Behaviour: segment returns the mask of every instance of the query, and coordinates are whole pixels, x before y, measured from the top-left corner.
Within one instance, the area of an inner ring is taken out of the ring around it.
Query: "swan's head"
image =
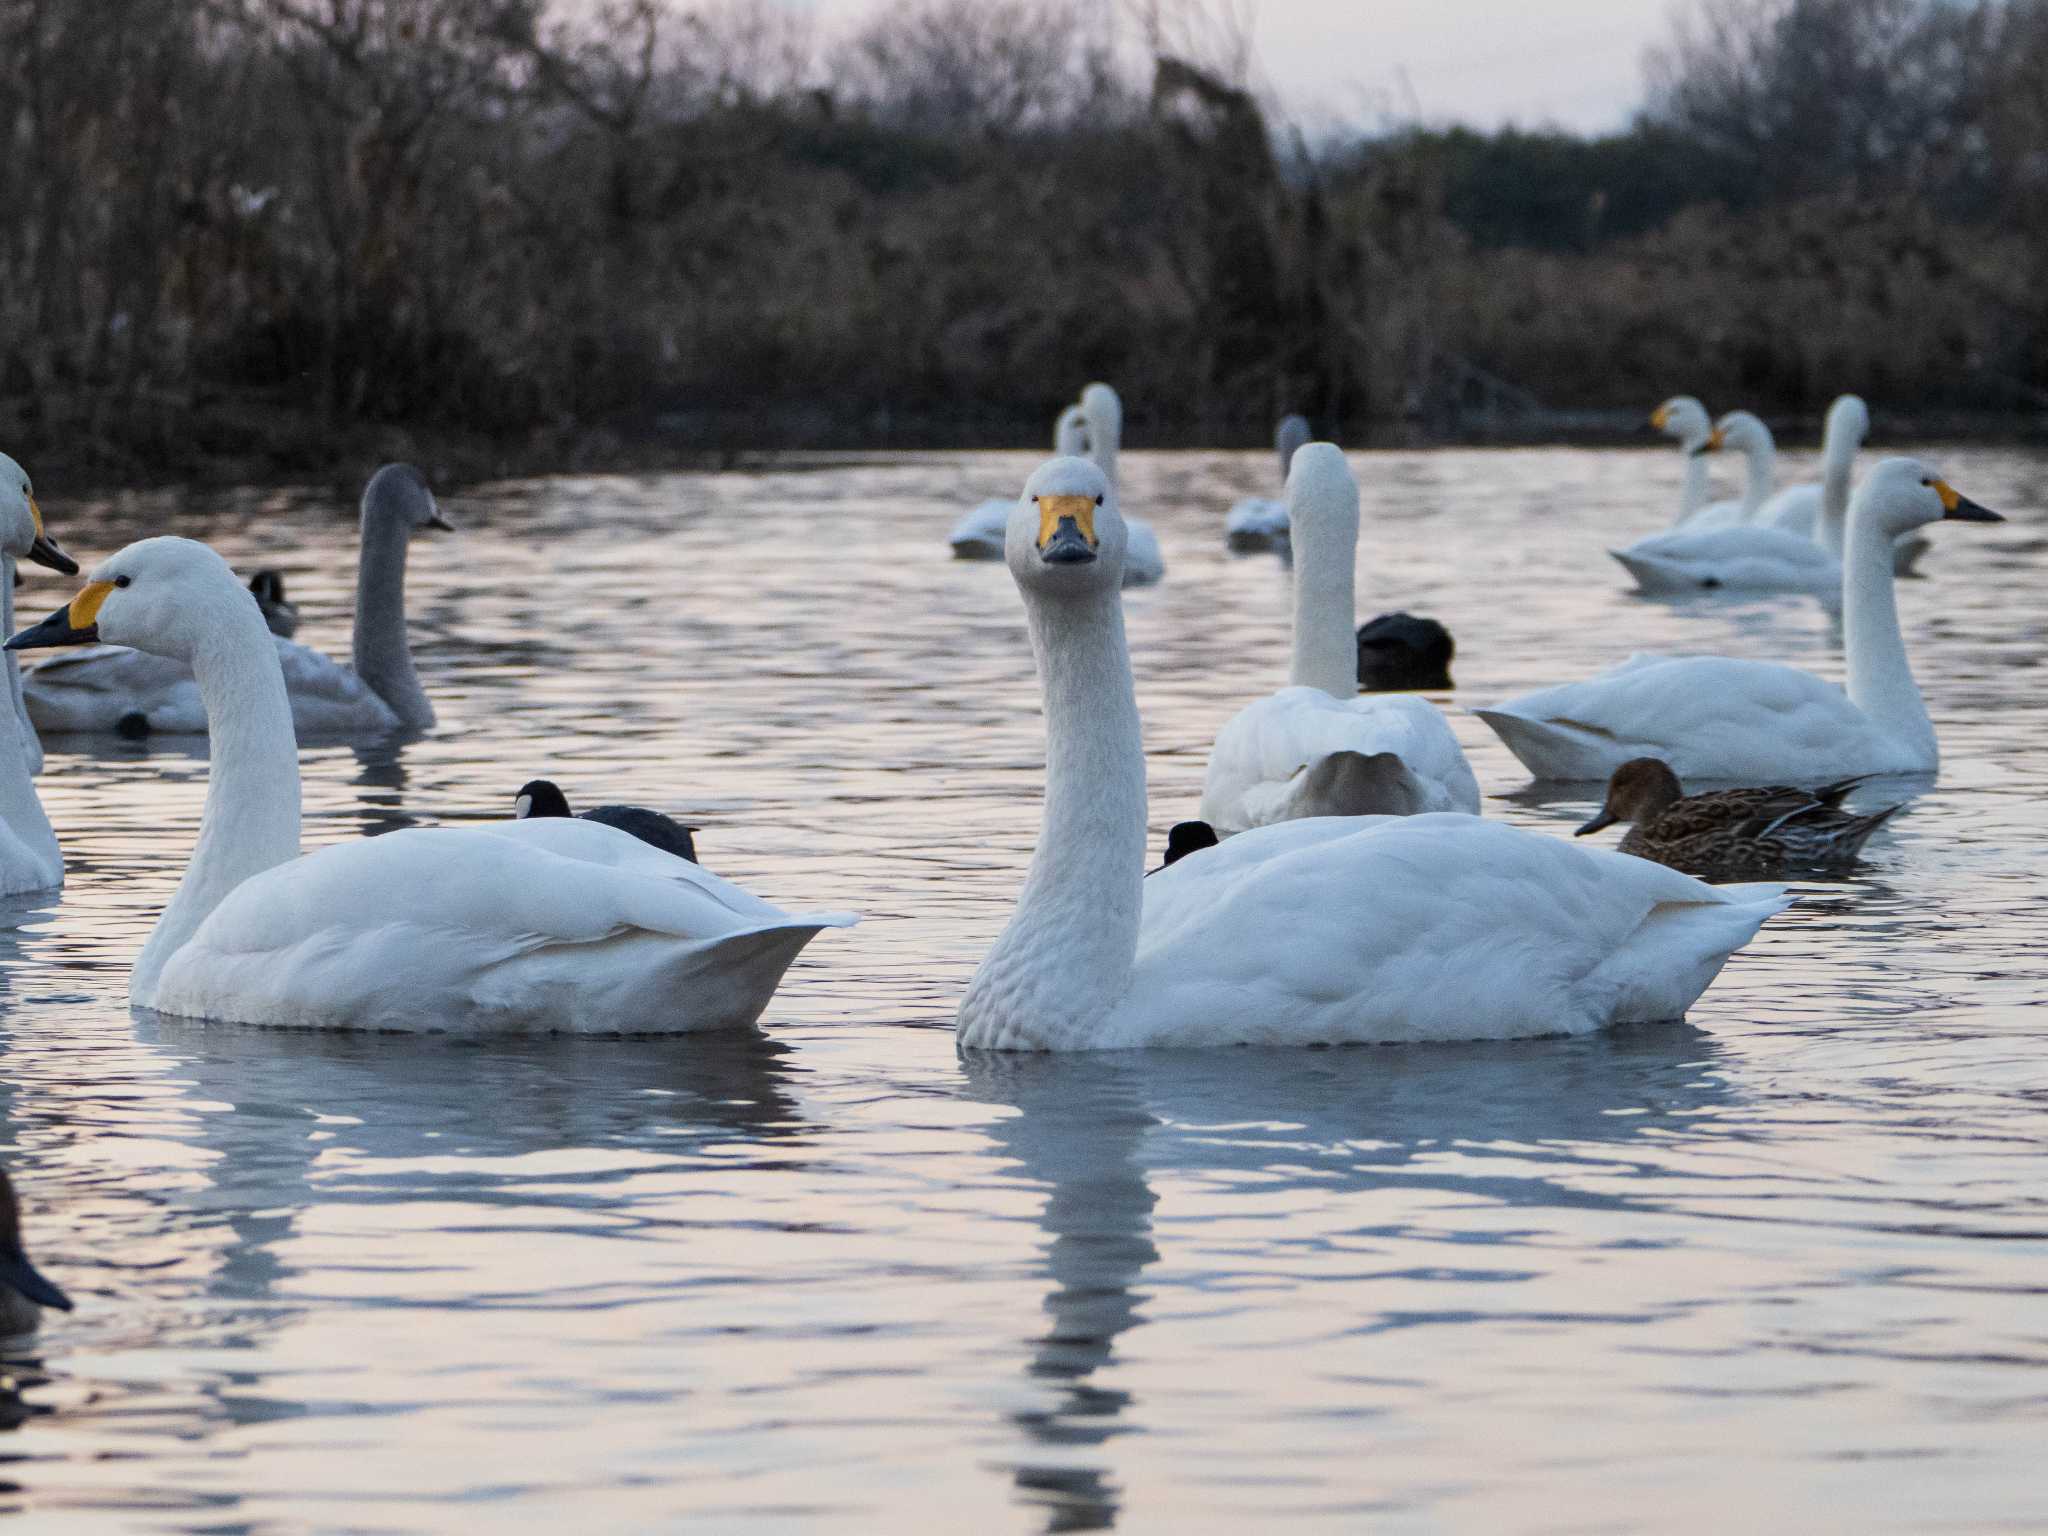
[[[10,1179],[4,1170],[0,1170],[0,1285],[11,1289],[38,1305],[69,1311],[74,1305],[64,1292],[39,1273],[27,1259],[21,1233],[18,1202]]]
[[[1347,518],[1355,529],[1359,515],[1359,488],[1341,449],[1328,442],[1305,443],[1293,456],[1286,484],[1290,524],[1296,531],[1313,526],[1332,526]]]
[[[514,819],[525,819],[537,817],[569,817],[571,812],[563,791],[552,781],[536,779],[522,786],[515,797]]]
[[[1299,414],[1290,414],[1280,419],[1275,432],[1275,448],[1283,467],[1283,476],[1291,466],[1294,454],[1312,439],[1312,430],[1307,419]]]
[[[1703,403],[1695,397],[1679,396],[1667,400],[1652,413],[1650,420],[1652,427],[1674,438],[1683,446],[1691,448],[1705,441],[1712,433],[1713,423]]]
[[[1860,445],[1871,429],[1868,407],[1860,397],[1853,395],[1843,395],[1835,400],[1828,411],[1824,430],[1830,439],[1846,442],[1851,446]]]
[[[1116,590],[1120,584],[1127,536],[1108,478],[1089,459],[1063,456],[1044,463],[1030,477],[1006,527],[1006,557],[1014,578],[1024,590],[1052,595]]]
[[[376,521],[395,525],[409,534],[427,528],[453,532],[453,526],[441,512],[423,475],[416,467],[405,463],[392,463],[382,467],[371,478],[362,496],[362,514],[365,522]]]
[[[1746,411],[1735,411],[1725,414],[1715,425],[1707,438],[1691,450],[1695,454],[1717,451],[1725,447],[1747,452],[1774,447],[1774,440],[1768,427],[1758,416]]]
[[[1060,456],[1084,456],[1088,451],[1087,419],[1082,407],[1076,404],[1067,406],[1057,418],[1055,433],[1055,455]]]
[[[1683,797],[1682,787],[1672,768],[1662,760],[1645,757],[1630,760],[1619,766],[1611,776],[1602,810],[1577,829],[1575,835],[1584,836],[1616,823],[1636,823],[1651,819]]]
[[[0,452],[0,548],[17,559],[26,558],[67,575],[76,575],[80,567],[45,532],[29,476],[15,460]]]
[[[1093,381],[1085,387],[1080,397],[1080,407],[1086,421],[1092,448],[1099,449],[1108,444],[1120,441],[1123,415],[1120,397],[1109,384]]]
[[[190,663],[208,636],[219,632],[223,621],[245,620],[262,632],[262,619],[253,597],[219,555],[203,544],[163,535],[133,543],[101,563],[72,601],[38,624],[9,638],[5,648],[15,650],[108,642]]]
[[[1867,473],[1851,501],[1850,516],[1855,524],[1873,523],[1889,538],[1939,520],[2002,522],[2003,516],[1961,496],[1932,466],[1912,458],[1894,457],[1881,460]]]

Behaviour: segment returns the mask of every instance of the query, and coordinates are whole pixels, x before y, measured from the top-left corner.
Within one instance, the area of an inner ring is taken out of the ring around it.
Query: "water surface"
[[[0,1105],[39,1260],[79,1301],[17,1370],[3,1508],[33,1511],[37,1532],[720,1530],[1999,1529],[2048,1523],[2048,1009],[2043,581],[2048,457],[1970,449],[1942,456],[1957,485],[2013,523],[1936,529],[1928,579],[1901,588],[1910,644],[1947,756],[1940,782],[1872,786],[1915,797],[1851,882],[1815,887],[1727,969],[1687,1023],[1565,1043],[960,1061],[949,1010],[1012,903],[1037,829],[1043,741],[1020,604],[1003,568],[948,560],[943,535],[962,506],[1021,485],[1029,455],[792,462],[759,473],[512,483],[446,499],[466,531],[416,545],[410,588],[422,671],[443,723],[402,750],[305,752],[309,842],[505,814],[520,783],[545,773],[578,801],[639,800],[688,816],[710,866],[785,905],[862,910],[863,926],[817,939],[753,1034],[492,1044],[196,1027],[130,1017],[125,969],[191,849],[206,765],[190,748],[53,740],[41,791],[70,858],[69,887],[0,934]],[[1665,450],[1362,454],[1361,615],[1404,606],[1454,629],[1458,703],[1583,675],[1637,648],[1779,657],[1840,676],[1839,633],[1810,600],[1671,605],[1630,598],[1602,546],[1660,527],[1675,496],[1677,455]],[[1223,509],[1270,477],[1267,454],[1128,454],[1126,504],[1160,527],[1169,579],[1127,601],[1150,759],[1154,841],[1195,808],[1208,743],[1229,712],[1285,679],[1289,597],[1281,567],[1221,549]],[[239,568],[283,567],[314,645],[346,652],[355,548],[349,509],[312,496],[53,503],[52,530],[86,558],[168,524],[213,539]],[[1454,717],[1496,816],[1561,835],[1590,812],[1592,789],[1538,793],[1478,721]],[[34,617],[75,586],[37,572],[19,601]]]

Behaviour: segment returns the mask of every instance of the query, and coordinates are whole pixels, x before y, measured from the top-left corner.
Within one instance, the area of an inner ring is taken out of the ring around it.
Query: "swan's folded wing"
[[[956,523],[949,536],[949,543],[959,552],[975,551],[1001,554],[1006,536],[1008,516],[1015,509],[1016,501],[990,499],[979,504]]]
[[[1720,657],[1655,657],[1639,655],[1591,679],[1532,692],[1479,712],[1483,717],[1500,714],[1568,726],[1621,745],[1632,755],[1670,756],[1680,747],[1732,732],[1770,736],[1781,748],[1827,744],[1845,729],[1865,730],[1863,719],[1840,688],[1808,672],[1779,664]]]
[[[1429,701],[1405,694],[1341,700],[1312,687],[1291,687],[1253,702],[1226,723],[1213,748],[1203,796],[1204,818],[1228,832],[1305,815],[1460,810],[1476,814],[1481,806],[1476,780],[1447,721]],[[1365,773],[1353,777],[1354,794],[1327,797],[1351,802],[1311,805],[1319,781],[1316,768],[1342,753],[1369,763],[1377,759],[1398,759],[1393,778]]]
[[[1678,1017],[1762,921],[1785,904],[1778,887],[1717,889],[1658,865],[1463,816],[1303,820],[1251,832],[1179,862],[1148,880],[1129,1022],[1130,1044],[1288,1043],[1471,1039],[1582,1032],[1627,1020]]]
[[[24,702],[36,728],[53,732],[114,730],[125,716],[142,715],[154,731],[168,733],[203,733],[206,728],[204,706],[189,668],[174,660],[118,646],[93,646],[55,654],[27,671],[23,678]]]

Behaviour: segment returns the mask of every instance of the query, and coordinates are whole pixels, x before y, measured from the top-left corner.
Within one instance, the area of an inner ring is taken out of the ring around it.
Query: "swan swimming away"
[[[362,497],[357,597],[351,666],[344,666],[307,647],[281,638],[274,642],[284,675],[295,729],[301,738],[425,731],[435,723],[433,707],[419,684],[406,632],[404,586],[407,551],[413,534],[422,529],[450,530],[419,470],[407,464],[390,464],[373,475]],[[190,669],[172,658],[112,647],[99,647],[45,661],[30,671],[24,684],[30,715],[42,731],[123,734],[201,734],[207,730],[207,714]]]
[[[57,839],[37,794],[33,778],[42,761],[40,745],[19,700],[20,673],[11,656],[5,669],[10,682],[0,743],[0,895],[12,896],[62,887],[65,863]],[[13,580],[17,561],[25,558],[66,575],[75,575],[79,567],[46,533],[29,477],[16,461],[0,452],[0,562],[7,572],[0,585],[7,623],[13,623]]]
[[[1008,517],[1015,504],[1012,499],[998,498],[983,501],[956,523],[948,539],[955,558],[993,561],[1003,559],[1005,533]],[[1055,456],[1078,456],[1087,453],[1086,419],[1080,404],[1068,404],[1060,413],[1055,422],[1054,450]]]
[[[1227,514],[1225,529],[1226,544],[1232,550],[1242,552],[1269,550],[1287,551],[1290,544],[1290,529],[1286,499],[1250,496],[1235,503]],[[1292,413],[1280,419],[1275,432],[1275,449],[1278,457],[1280,481],[1284,489],[1295,451],[1311,440],[1312,431],[1306,418]]]
[[[62,1290],[42,1275],[27,1257],[21,1233],[19,1204],[11,1179],[4,1169],[0,1168],[0,1337],[16,1337],[37,1331],[44,1307],[70,1312],[74,1304]]]
[[[1219,732],[1208,765],[1200,813],[1223,837],[1279,821],[1308,817],[1455,811],[1478,815],[1481,801],[1475,777],[1443,713],[1415,695],[1357,696],[1358,640],[1352,628],[1359,491],[1342,451],[1333,444],[1312,442],[1294,453],[1287,489],[1294,545],[1295,616],[1290,686],[1242,708]]]
[[[597,806],[580,814],[580,819],[598,822],[626,832],[653,847],[694,863],[698,862],[693,835],[698,828],[644,807],[614,804]],[[565,794],[553,781],[538,778],[522,786],[515,797],[514,819],[572,816]]]
[[[132,544],[101,564],[71,603],[7,642],[10,650],[108,640],[168,655],[192,667],[212,728],[210,777],[195,856],[133,967],[130,1003],[171,1016],[272,1026],[464,1033],[680,1033],[750,1025],[766,1007],[786,967],[821,928],[854,923],[850,914],[787,914],[696,866],[595,821],[548,817],[461,828],[405,829],[300,854],[300,787],[296,746],[278,651],[249,595],[216,552],[188,540],[161,536]]]
[[[1935,733],[1910,669],[1897,612],[1891,550],[1895,537],[1941,519],[1994,523],[2002,518],[1959,495],[1933,468],[1910,458],[1887,458],[1871,469],[1852,499],[1845,565],[1844,622],[1848,675],[1847,691],[1809,672],[1780,664],[1716,657],[1635,656],[1590,680],[1541,690],[1477,712],[1538,780],[1604,780],[1630,758],[1658,757],[1684,779],[1827,779],[1859,774],[1934,772],[1939,762]]]
[[[955,1019],[962,1049],[1050,1050],[1451,1040],[1586,1033],[1610,1024],[1679,1018],[1765,919],[1788,904],[1779,885],[1715,888],[1654,864],[1463,815],[1302,819],[1249,831],[1147,877],[1145,764],[1119,591],[1126,535],[1109,481],[1083,459],[1051,460],[1032,474],[1010,522],[1007,559],[1025,604],[1048,732],[1043,828],[1014,915],[969,982]]]

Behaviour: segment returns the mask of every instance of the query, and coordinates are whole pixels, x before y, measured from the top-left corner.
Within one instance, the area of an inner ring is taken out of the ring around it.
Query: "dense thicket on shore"
[[[1404,129],[1302,141],[1237,83],[1244,60],[1153,5],[1127,25],[1078,0],[907,0],[855,33],[824,39],[771,0],[607,0],[1,0],[5,220],[0,222],[0,428],[12,448],[121,474],[182,474],[201,461],[311,469],[371,440],[465,442],[484,460],[564,462],[663,446],[1017,440],[1090,375],[1115,378],[1152,434],[1240,438],[1291,406],[1349,434],[1507,427],[1535,410],[1637,410],[1676,387],[1776,411],[1812,411],[1843,386],[1919,410],[2040,411],[2048,385],[2048,0],[1701,0],[1652,64],[1650,99],[1633,129],[1607,139]]]

